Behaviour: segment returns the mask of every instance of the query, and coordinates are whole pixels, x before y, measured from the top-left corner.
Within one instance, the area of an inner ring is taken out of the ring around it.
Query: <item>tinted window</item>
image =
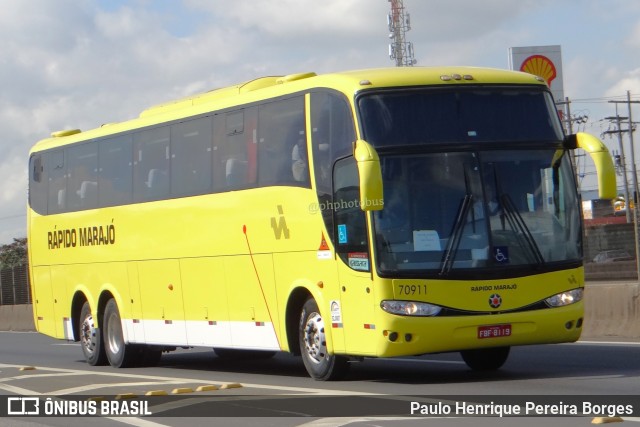
[[[456,91],[436,89],[376,93],[362,96],[358,102],[366,140],[376,146],[408,145],[429,143],[448,142],[466,143],[503,141],[507,142],[526,141],[549,141],[556,142],[562,140],[563,134],[553,102],[549,93],[538,88],[470,87]]]
[[[258,181],[260,186],[277,185],[294,185],[305,186],[309,185],[309,177],[304,118],[304,97],[296,98],[264,104],[259,108],[258,147]]]
[[[186,196],[202,194],[210,191],[212,159],[212,127],[210,118],[204,118],[177,124],[171,126],[171,196]]]
[[[134,150],[134,201],[149,201],[163,199],[169,197],[170,183],[169,169],[170,149],[170,137],[169,126],[145,130],[135,134],[133,138]]]
[[[365,212],[360,208],[360,192],[357,166],[352,156],[337,162],[334,171],[334,181],[335,191],[333,203],[330,207],[335,213],[335,224],[336,228],[334,234],[336,241],[337,252],[341,259],[352,268],[356,270],[368,271],[370,269],[368,247]]]
[[[30,172],[29,195],[29,199],[31,208],[40,214],[47,214],[47,196],[48,182],[44,168],[44,159],[47,154],[35,154],[30,159]]]
[[[93,142],[73,145],[67,148],[68,160],[67,201],[67,210],[71,211],[96,208],[98,201],[98,161],[97,144]]]
[[[100,141],[99,146],[99,171],[98,175],[99,195],[99,206],[113,206],[124,204],[131,203],[132,199],[132,186],[133,172],[132,149],[132,135],[125,135]]]
[[[316,189],[322,214],[327,230],[333,230],[332,189],[332,182],[331,177],[333,164],[337,159],[351,154],[352,145],[355,140],[355,132],[349,106],[343,96],[328,92],[311,93],[311,143],[313,155]]]
[[[248,188],[254,186],[256,181],[256,138],[257,116],[255,107],[244,110],[230,112],[216,117],[216,122],[214,126],[221,125],[225,131],[221,138],[217,139],[214,148],[216,161],[215,168],[220,168],[216,174],[218,179],[213,179],[216,184],[215,190],[224,191]]]
[[[47,162],[45,162],[45,168],[48,178],[49,195],[48,200],[48,214],[63,212],[66,208],[66,173],[67,173],[65,161],[64,151],[60,149],[51,151],[47,155]]]

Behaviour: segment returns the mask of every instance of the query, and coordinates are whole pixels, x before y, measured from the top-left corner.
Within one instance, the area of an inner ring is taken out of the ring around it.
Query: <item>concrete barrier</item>
[[[588,283],[592,281],[605,281],[609,282],[616,281],[635,281],[637,278],[637,265],[635,260],[630,261],[623,261],[604,263],[585,263],[585,281]]]
[[[585,314],[582,337],[583,339],[596,338],[620,338],[640,341],[640,285],[635,282],[588,282],[585,288]]]
[[[585,312],[582,339],[628,339],[634,341],[640,341],[640,285],[636,282],[603,282],[591,281],[586,284],[585,291]],[[0,306],[0,330],[7,331],[35,331],[31,305],[22,305],[8,306]]]
[[[35,331],[32,305],[28,305],[4,305],[0,306],[0,330],[5,331]]]

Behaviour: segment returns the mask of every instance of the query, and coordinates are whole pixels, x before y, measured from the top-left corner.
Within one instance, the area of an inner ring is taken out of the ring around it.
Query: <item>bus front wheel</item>
[[[121,368],[132,366],[138,359],[139,350],[136,346],[129,344],[125,344],[122,329],[122,324],[117,305],[114,299],[110,299],[105,306],[103,325],[105,352],[110,365],[114,367]]]
[[[100,329],[96,327],[93,315],[89,303],[85,302],[82,307],[80,317],[80,341],[83,354],[88,364],[92,366],[97,366],[106,364],[106,356]]]
[[[509,355],[510,347],[497,347],[499,348],[478,349],[461,351],[461,356],[469,368],[479,371],[487,371],[496,370],[503,366]]]
[[[326,345],[325,325],[315,300],[311,298],[305,302],[301,312],[299,328],[299,339],[302,358],[306,369],[311,377],[317,380],[336,380],[342,378],[347,372],[349,366],[347,357],[329,354]]]

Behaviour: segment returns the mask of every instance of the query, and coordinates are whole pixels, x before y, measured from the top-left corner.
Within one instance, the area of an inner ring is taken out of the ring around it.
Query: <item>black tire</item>
[[[226,360],[264,360],[272,358],[277,353],[274,351],[250,350],[231,349],[225,348],[214,348],[213,350],[219,358]]]
[[[305,303],[301,311],[299,327],[299,340],[302,357],[306,370],[313,379],[322,381],[337,380],[343,378],[348,371],[349,366],[348,359],[343,356],[329,354],[326,347],[325,326],[316,302],[313,298],[309,298]]]
[[[117,368],[122,368],[134,366],[139,361],[142,350],[139,346],[129,344],[125,344],[122,329],[122,324],[117,305],[114,299],[109,299],[105,307],[102,332],[103,330],[105,352],[110,365]]]
[[[469,368],[479,371],[490,371],[500,369],[506,361],[509,355],[510,347],[497,347],[499,348],[478,349],[461,351],[461,356]]]
[[[85,302],[82,307],[79,322],[79,338],[83,354],[88,364],[92,366],[106,365],[107,361],[100,328],[96,328],[94,318],[89,303]]]

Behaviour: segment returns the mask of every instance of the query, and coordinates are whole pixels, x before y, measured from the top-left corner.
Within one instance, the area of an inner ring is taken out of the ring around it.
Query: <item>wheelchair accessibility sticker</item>
[[[493,249],[493,254],[494,258],[497,263],[509,263],[509,256],[508,247],[506,246],[495,246]]]
[[[347,230],[347,226],[344,224],[339,224],[337,228],[338,230],[338,240],[339,244],[344,244],[348,243]]]

